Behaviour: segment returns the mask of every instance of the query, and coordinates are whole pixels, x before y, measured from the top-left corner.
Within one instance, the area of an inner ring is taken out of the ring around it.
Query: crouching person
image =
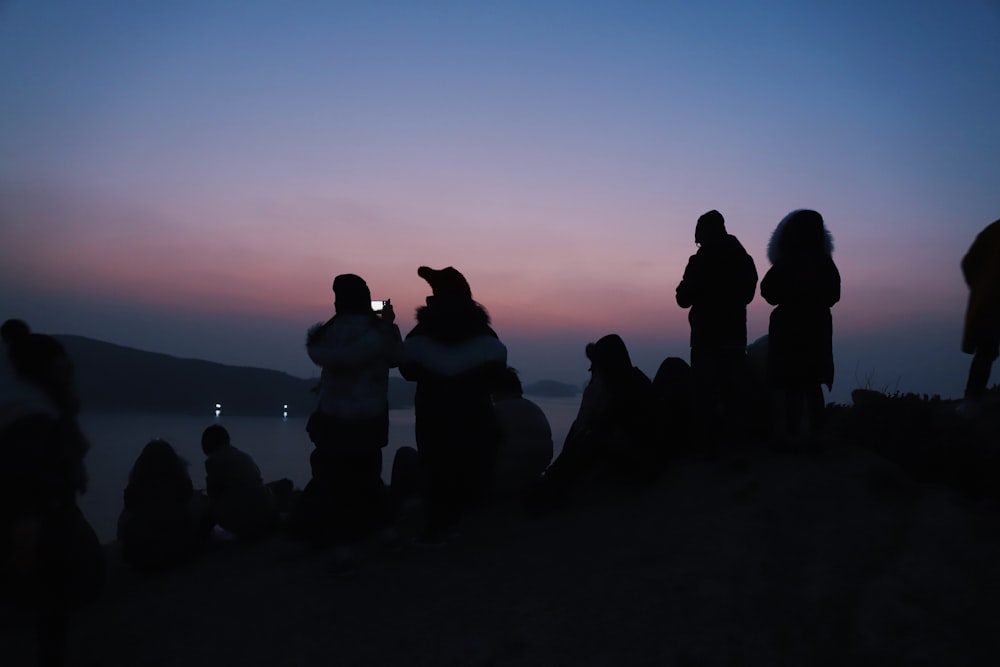
[[[585,351],[590,363],[591,378],[584,392],[578,412],[559,455],[548,468],[528,498],[528,506],[536,510],[545,510],[565,500],[571,491],[586,477],[613,477],[636,483],[648,483],[654,480],[664,459],[661,443],[656,439],[654,418],[655,402],[652,383],[642,371],[633,365],[624,342],[617,334],[610,334],[586,346]]]
[[[241,539],[251,539],[259,537],[271,530],[276,524],[275,502],[271,491],[264,483],[259,469],[251,456],[232,445],[228,431],[222,425],[214,424],[204,430],[201,440],[202,449],[205,454],[206,488],[212,520],[223,529]]]

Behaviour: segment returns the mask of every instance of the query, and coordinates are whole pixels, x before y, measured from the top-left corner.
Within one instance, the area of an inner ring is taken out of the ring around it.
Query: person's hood
[[[768,259],[772,264],[792,256],[832,256],[834,246],[832,236],[827,228],[821,215],[816,211],[805,209],[798,209],[788,214],[781,220],[771,236],[767,250]]]

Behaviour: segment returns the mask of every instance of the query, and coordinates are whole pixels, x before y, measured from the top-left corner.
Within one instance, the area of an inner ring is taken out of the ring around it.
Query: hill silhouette
[[[575,385],[560,382],[552,380],[543,380],[525,385],[523,389],[524,394],[536,396],[561,398],[564,397],[574,397],[580,395],[580,388]]]
[[[165,354],[141,350],[74,335],[57,335],[76,364],[77,386],[83,410],[97,412],[144,412],[190,414],[208,414],[220,403],[225,414],[237,416],[279,415],[286,404],[291,414],[307,414],[315,408],[317,396],[312,390],[319,380],[298,378],[286,373],[269,369],[235,366],[202,360],[180,358]],[[390,408],[404,408],[413,405],[414,385],[393,376],[390,380],[389,398]]]

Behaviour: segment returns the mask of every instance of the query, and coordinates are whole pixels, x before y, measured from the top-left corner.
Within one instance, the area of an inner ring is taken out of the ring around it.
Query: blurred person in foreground
[[[0,352],[0,485],[0,600],[15,604],[35,616],[39,664],[49,666],[65,665],[71,616],[97,597],[105,578],[105,558],[99,540],[77,505],[77,495],[87,491],[87,478],[83,460],[90,447],[78,424],[79,401],[76,394],[73,362],[57,338],[31,331],[27,323],[13,318],[2,325],[2,348]]]

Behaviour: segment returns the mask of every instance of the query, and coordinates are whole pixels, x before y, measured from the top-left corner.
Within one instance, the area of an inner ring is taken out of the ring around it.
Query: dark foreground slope
[[[355,575],[339,578],[329,571],[329,556],[278,537],[250,548],[220,544],[183,570],[150,577],[136,574],[113,559],[110,582],[101,600],[82,614],[73,628],[74,665],[132,666],[231,665],[425,665],[429,666],[600,665],[993,665],[1000,648],[1000,511],[992,499],[973,500],[946,484],[916,480],[899,465],[867,450],[828,441],[822,454],[754,452],[728,455],[715,462],[688,461],[675,464],[656,485],[641,492],[609,487],[580,495],[574,505],[534,519],[495,511],[477,516],[455,543],[439,551],[372,552]],[[0,651],[4,665],[22,665],[30,646],[24,621],[1,616]]]

